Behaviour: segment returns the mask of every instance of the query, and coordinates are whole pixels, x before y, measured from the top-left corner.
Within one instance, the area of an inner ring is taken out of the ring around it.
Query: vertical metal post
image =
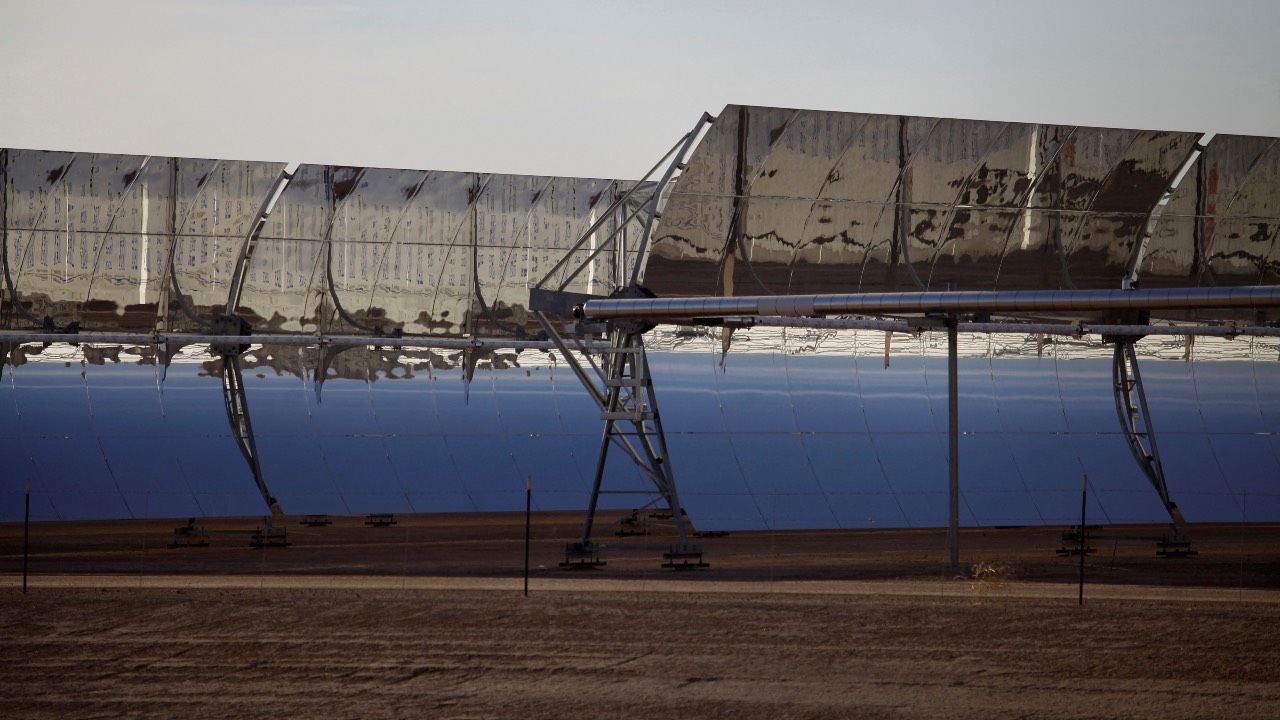
[[[30,495],[30,480],[28,476],[25,483],[25,500],[24,523],[23,567],[23,595],[27,594],[28,578],[29,538]]]
[[[527,476],[526,491],[525,553],[524,560],[524,597],[528,596],[530,558],[531,520],[531,474]]]
[[[949,524],[948,531],[949,567],[955,569],[958,565],[959,481],[958,381],[958,318],[950,315],[947,319],[948,349],[948,424],[949,446]]]
[[[1085,541],[1086,514],[1087,508],[1087,474],[1083,475],[1082,490],[1082,502],[1081,519],[1079,529],[1079,553],[1080,557],[1079,574],[1079,599],[1078,604],[1082,607],[1083,601],[1085,562],[1085,556],[1086,552]]]
[[[606,420],[595,470],[592,490],[582,532],[581,542],[584,546],[590,544],[596,510],[604,473],[610,441],[610,435],[614,426],[614,420]],[[615,409],[616,403],[611,399],[609,407]],[[612,399],[617,389],[613,389],[610,395]]]

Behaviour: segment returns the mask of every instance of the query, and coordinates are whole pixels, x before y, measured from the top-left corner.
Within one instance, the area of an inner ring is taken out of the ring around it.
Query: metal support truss
[[[1185,541],[1189,552],[1189,540],[1177,533],[1177,526],[1183,522],[1182,514],[1170,497],[1145,394],[1134,346],[1141,334],[1115,336],[1116,343],[1113,358],[1113,391],[1122,432],[1140,469],[1155,489],[1170,516],[1172,537]],[[1145,259],[1149,244],[1166,209],[1176,193],[1180,184],[1205,151],[1204,135],[1200,135],[1182,160],[1168,187],[1149,212],[1141,234],[1134,245],[1121,285],[1122,290],[1132,290],[1138,287],[1140,269]]]
[[[560,334],[541,311],[539,317],[556,347],[598,406],[604,425],[593,478],[591,493],[580,540],[570,545],[567,556],[596,558],[592,540],[596,515],[601,495],[643,493],[657,495],[649,504],[664,503],[676,525],[679,547],[687,551],[689,533],[668,453],[658,405],[642,336],[650,327],[626,322],[613,323],[608,329],[577,325],[567,337]],[[654,488],[650,492],[610,488],[606,482],[606,466],[611,447],[624,452]],[[602,343],[592,337],[600,330],[607,331],[607,343]],[[567,557],[566,566],[576,567],[599,562],[570,561]],[[701,549],[692,548],[699,556]]]
[[[642,280],[654,222],[660,218],[663,194],[677,171],[681,170],[698,137],[714,120],[705,112],[694,128],[679,141],[631,188],[607,208],[582,234],[545,276],[534,285],[535,289],[542,290],[553,286],[553,280],[575,260],[576,253],[587,247],[591,248],[587,257],[579,262],[553,289],[558,292],[562,291],[600,255],[610,250],[618,256],[618,277],[627,279],[626,284],[620,283],[620,288],[637,287]],[[635,251],[631,251],[625,244],[624,230],[631,221],[643,217],[644,225],[642,236]],[[596,236],[613,219],[616,228],[602,240]],[[651,190],[651,194],[633,209],[633,203],[644,190]],[[656,184],[650,180],[665,163],[666,169]],[[634,254],[629,267],[626,262]]]
[[[285,170],[280,173],[259,210],[255,220],[245,238],[230,285],[225,315],[214,320],[210,329],[222,336],[224,340],[210,344],[210,352],[220,356],[223,362],[222,375],[225,407],[234,438],[252,473],[256,484],[272,516],[283,515],[282,509],[267,487],[261,468],[244,388],[240,357],[249,347],[241,338],[250,334],[251,329],[247,321],[235,315],[256,244],[276,201],[292,177],[292,172]]]
[[[598,348],[603,367],[604,400],[600,411],[604,426],[593,480],[592,491],[580,541],[583,546],[590,545],[600,495],[626,491],[611,491],[604,486],[606,462],[610,446],[616,446],[628,455],[650,481],[675,520],[680,545],[687,545],[688,534],[673,472],[670,464],[641,332],[635,329],[615,330],[609,346]]]
[[[580,300],[572,312],[583,327],[612,322],[718,325],[730,328],[760,325],[882,329],[889,332],[920,332],[934,324],[923,321],[825,317],[855,313],[894,315],[921,313],[949,315],[949,354],[954,350],[954,332],[1024,332],[1078,335],[1101,332],[1105,342],[1116,342],[1113,367],[1113,389],[1123,432],[1140,468],[1158,494],[1172,520],[1173,532],[1162,545],[1162,554],[1185,553],[1188,539],[1176,531],[1183,518],[1168,491],[1133,344],[1146,334],[1214,335],[1231,338],[1240,335],[1276,335],[1277,327],[1228,324],[1217,326],[1149,326],[1151,310],[1212,308],[1243,309],[1280,306],[1280,288],[1273,286],[1133,290],[1141,254],[1136,252],[1123,290],[1102,290],[891,293],[707,298],[649,298],[636,295]],[[988,317],[993,313],[1027,315],[1092,312],[1118,313],[1128,324],[1099,324],[958,322],[958,315],[972,313],[977,317]],[[957,564],[954,501],[958,491],[953,477],[949,543],[952,565]],[[956,448],[951,449],[951,471],[958,466]],[[949,382],[954,402],[955,382],[949,366]],[[1147,222],[1153,227],[1158,215]]]
[[[551,315],[569,319],[575,305],[592,296],[566,292],[569,284],[605,253],[614,258],[613,273],[619,286],[610,297],[627,298],[653,298],[641,285],[655,223],[660,216],[664,192],[684,165],[698,137],[713,120],[706,114],[638,183],[616,200],[582,235],[557,264],[531,290],[531,307],[545,332],[599,408],[604,425],[593,478],[591,494],[580,541],[568,546],[565,567],[580,567],[600,564],[591,539],[601,495],[637,491],[608,489],[605,478],[608,455],[612,446],[627,454],[648,480],[657,496],[650,504],[665,503],[677,528],[678,542],[665,557],[696,558],[693,563],[671,564],[667,567],[703,567],[700,547],[688,545],[689,532],[669,457],[642,336],[653,326],[624,319],[591,325],[576,323],[558,327]],[[644,229],[633,247],[627,247],[626,228],[639,219]],[[596,235],[612,221],[614,229],[602,240]],[[647,199],[638,199],[641,187],[652,190]],[[665,165],[665,169],[655,184],[650,179]],[[584,248],[590,249],[585,258],[574,257]],[[595,340],[603,333],[609,341],[604,345]]]
[[[244,388],[239,352],[227,352],[221,354],[223,362],[222,375],[224,398],[227,414],[236,443],[249,466],[257,486],[272,516],[279,516],[283,514],[282,509],[267,487],[261,468]]]
[[[1183,521],[1182,515],[1170,496],[1160,458],[1134,346],[1137,337],[1117,338],[1113,359],[1113,388],[1118,416],[1126,440],[1141,470],[1155,489],[1169,514],[1174,528]]]

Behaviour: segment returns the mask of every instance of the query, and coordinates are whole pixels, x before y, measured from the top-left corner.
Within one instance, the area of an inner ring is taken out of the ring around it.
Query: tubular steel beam
[[[1280,336],[1280,327],[1226,324],[1222,325],[1124,325],[1079,323],[958,322],[958,331],[985,334],[1038,334],[1080,336],[1093,334],[1112,335],[1215,336],[1225,337],[1244,336]],[[826,329],[880,330],[892,332],[915,333],[936,329],[936,323],[913,320],[891,320],[852,318],[827,318],[740,316],[725,316],[723,326],[737,328],[762,327],[792,327]]]
[[[700,298],[666,298],[604,299],[587,301],[574,312],[583,319],[630,318],[696,318],[741,315],[814,316],[856,313],[885,314],[920,313],[1012,312],[1025,313],[1113,310],[1206,309],[1232,309],[1280,306],[1280,286],[1240,286],[1207,288],[1128,290],[921,292]]]
[[[412,347],[447,349],[569,349],[553,340],[520,340],[509,338],[455,338],[411,336],[398,337],[252,334],[231,336],[215,334],[123,332],[96,332],[62,333],[0,330],[0,342],[55,343],[196,344],[221,342],[232,336],[240,343],[263,345]],[[1211,336],[1222,337],[1249,336],[1280,337],[1280,327],[1233,325],[1138,325],[1023,323],[960,323],[956,327],[961,332],[988,334],[1037,334],[1079,336],[1095,334],[1121,336]],[[857,329],[909,333],[918,333],[938,329],[937,324],[910,320],[768,317],[725,317],[724,325],[735,327],[809,327],[825,329]]]
[[[497,338],[458,338],[297,335],[263,335],[159,333],[91,332],[76,333],[16,332],[0,330],[0,342],[60,343],[92,344],[97,343],[152,344],[174,343],[179,344],[210,344],[224,342],[232,338],[239,344],[252,345],[339,346],[414,347],[449,349],[552,349],[557,346],[550,341]]]
[[[355,347],[361,346],[454,349],[570,349],[551,340],[520,340],[508,338],[439,338],[415,336],[389,337],[306,335],[222,335],[216,334],[100,332],[60,333],[0,330],[0,342],[47,343],[198,344],[219,343],[231,337],[244,344]],[[1206,326],[1013,323],[960,323],[956,325],[960,332],[987,334],[1035,334],[1081,336],[1092,334],[1122,336],[1201,336],[1222,337],[1249,336],[1280,337],[1280,327],[1223,325]],[[882,320],[764,317],[725,317],[725,324],[735,327],[809,327],[825,329],[855,329],[910,333],[926,332],[939,329],[935,324],[908,320]]]
[[[980,333],[1014,333],[1018,332],[1065,335],[1083,335],[1090,334],[1115,335],[1207,336],[1229,337],[1240,336],[1280,336],[1280,327],[1223,325],[1126,325],[1092,324],[1070,325],[994,323],[960,323],[960,331]]]

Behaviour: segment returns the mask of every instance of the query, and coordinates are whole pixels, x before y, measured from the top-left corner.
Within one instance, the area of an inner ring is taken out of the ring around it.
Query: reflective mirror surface
[[[573,321],[557,315],[542,325],[530,307],[536,285],[601,296],[626,288],[628,267],[643,259],[642,285],[662,296],[717,296],[905,290],[1015,290],[1280,284],[1280,142],[1273,138],[729,106],[713,121],[658,196],[650,246],[642,245],[654,182],[0,149],[4,360],[0,399],[0,522],[21,519],[24,479],[31,478],[33,518],[50,519],[256,515],[268,511],[253,469],[287,514],[520,510],[529,478],[537,509],[585,508],[590,496],[604,422],[569,361],[591,366],[580,350],[502,348]],[[947,349],[943,333],[661,326],[644,335],[669,456],[683,504],[697,529],[936,527],[948,522]],[[1082,474],[1090,477],[1090,515],[1102,522],[1167,522],[1168,513],[1124,436],[1113,376],[1113,346],[1095,338],[961,333],[958,368],[961,522],[966,525],[1073,524]],[[1154,431],[1170,495],[1189,521],[1280,521],[1280,339],[1151,336],[1136,343],[1148,405],[1141,420]],[[604,466],[612,489],[602,507],[628,509],[652,500],[652,486],[629,456],[613,447]],[[201,343],[158,342],[151,333],[234,333],[240,324],[260,338],[238,355]],[[1196,323],[1275,323],[1274,309],[1177,315]],[[252,423],[253,452],[244,454],[232,406],[237,386]],[[466,339],[455,348],[406,347],[401,339]],[[22,342],[17,332],[67,333],[67,342]],[[343,334],[369,340],[354,346],[314,341]],[[102,332],[134,332],[137,342],[104,341]]]
[[[1101,128],[831,112],[729,105],[702,139],[670,194],[647,268],[646,283],[661,296],[713,296],[946,290],[1115,289],[1128,273],[1147,287],[1274,284],[1280,280],[1280,146],[1274,138],[1217,135],[1200,151],[1201,133]]]
[[[4,251],[15,310],[32,322],[100,329],[199,329],[229,306],[261,332],[359,332],[518,335],[535,326],[528,312],[528,287],[544,277],[603,212],[636,183],[628,181],[305,165],[288,174],[284,164],[2,149],[0,171],[4,181]],[[603,253],[564,289],[605,295],[619,286],[615,262]],[[230,297],[238,272],[244,279],[237,298]],[[574,255],[577,264],[587,263],[588,247]],[[608,222],[597,231],[602,235],[618,229]]]
[[[947,521],[946,353],[931,336],[895,336],[886,368],[883,332],[755,329],[725,358],[715,332],[693,339],[655,330],[650,356],[682,502],[699,529],[932,527]],[[317,390],[318,350],[287,346],[254,346],[243,356],[244,378],[265,480],[287,513],[445,512],[522,509],[526,478],[532,477],[536,508],[584,508],[600,440],[599,414],[567,366],[544,351],[500,351],[477,363],[471,380],[447,351],[352,349],[340,354]],[[21,519],[22,478],[32,478],[34,517],[52,519],[262,514],[265,506],[230,433],[222,404],[219,359],[192,345],[164,367],[130,347],[15,346],[0,391],[0,442],[11,469],[0,499],[0,519]],[[1139,470],[1121,434],[1111,391],[1110,347],[1084,340],[1045,341],[1009,336],[962,335],[960,419],[962,520],[963,525],[1070,524],[1078,515],[1080,475],[1089,474],[1093,510],[1100,522],[1164,522],[1167,517],[1156,492]],[[1138,343],[1170,492],[1189,522],[1274,520],[1280,516],[1279,342],[1199,338],[1186,360],[1183,339],[1151,339]],[[613,487],[647,488],[630,461],[616,451],[609,461]],[[634,508],[639,496],[605,496],[605,507]]]

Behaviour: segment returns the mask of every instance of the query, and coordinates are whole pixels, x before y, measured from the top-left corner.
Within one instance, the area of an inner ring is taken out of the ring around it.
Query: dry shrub
[[[1012,569],[1008,564],[993,563],[980,561],[973,565],[968,576],[962,576],[969,584],[972,597],[978,599],[985,597],[1004,595],[1005,583],[1013,577]]]

